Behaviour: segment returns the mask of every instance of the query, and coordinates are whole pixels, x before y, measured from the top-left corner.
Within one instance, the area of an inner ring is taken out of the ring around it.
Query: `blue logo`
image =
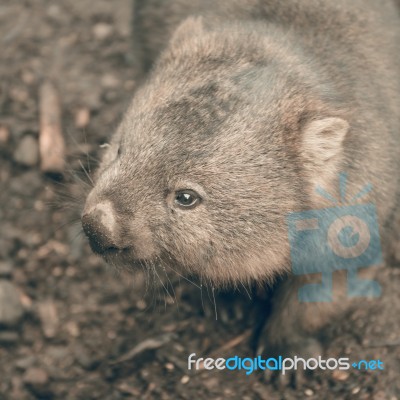
[[[358,277],[358,269],[382,264],[382,255],[376,206],[371,203],[350,205],[372,191],[372,185],[368,185],[348,202],[346,202],[346,186],[347,178],[346,174],[340,174],[340,181],[341,203],[335,207],[289,214],[287,220],[291,252],[292,270],[295,275],[300,275],[322,273],[322,280],[320,284],[308,284],[299,289],[299,301],[304,302],[332,302],[332,273],[337,270],[347,270],[347,293],[349,297],[379,297],[381,293],[380,285],[375,281],[363,280]],[[336,200],[321,188],[317,188],[317,193],[336,204]]]

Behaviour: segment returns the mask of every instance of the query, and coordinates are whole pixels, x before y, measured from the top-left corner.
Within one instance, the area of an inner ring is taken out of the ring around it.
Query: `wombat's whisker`
[[[82,163],[80,159],[78,161],[81,167],[81,169],[85,172],[85,176],[89,178],[88,182],[87,180],[86,182],[82,177],[78,175],[78,171],[70,168],[66,169],[66,171],[75,182],[82,184],[86,187],[86,189],[82,188],[82,190],[91,190],[93,186],[92,180],[87,176],[87,172],[82,167]]]
[[[246,287],[244,283],[240,280],[239,282],[240,284],[243,288],[248,296],[251,301],[252,299],[252,297],[249,290]]]
[[[169,265],[168,264],[168,268],[172,270],[175,273],[181,278],[183,279],[197,288],[197,289],[202,290],[202,288],[194,282],[188,278],[184,276],[174,269]]]
[[[81,160],[79,160],[79,163],[85,174],[93,186],[94,186],[94,183],[92,179],[84,166]]]
[[[70,242],[70,244],[73,244],[78,237],[83,236],[84,233],[83,230],[80,230],[72,239]]]
[[[156,270],[156,268],[154,268],[155,275],[156,275],[158,279],[161,284],[162,287],[165,291],[166,295],[172,299],[173,301],[173,297],[170,293],[166,286],[165,286],[163,281],[159,275]],[[167,306],[167,304],[166,297],[164,297],[165,305],[165,309]]]
[[[215,295],[215,289],[213,285],[211,289],[212,291],[213,303],[214,305],[215,319],[218,320],[218,316],[217,305]]]
[[[80,218],[76,218],[65,222],[61,225],[57,227],[54,231],[54,233],[57,232],[66,226],[76,225],[80,224],[81,219]],[[82,234],[83,232],[83,230],[80,230],[79,234]]]
[[[179,312],[179,305],[175,290],[173,285],[170,279],[166,270],[165,266],[163,264],[162,269],[171,288],[173,295],[173,300],[176,305]]]
[[[88,169],[90,173],[90,159],[92,159],[98,163],[100,162],[100,160],[89,154],[89,153],[86,149],[82,148],[81,144],[77,141],[75,137],[71,134],[70,130],[67,130],[67,133],[70,138],[78,149],[84,154],[85,154],[87,159],[88,165]],[[85,143],[87,146],[87,137],[86,132],[84,129],[83,132]]]

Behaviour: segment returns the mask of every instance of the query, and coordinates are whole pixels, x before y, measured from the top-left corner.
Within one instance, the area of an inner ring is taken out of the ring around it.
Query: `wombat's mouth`
[[[110,247],[104,252],[97,252],[92,248],[93,251],[100,256],[104,258],[107,262],[113,260],[121,259],[125,259],[130,256],[131,258],[132,254],[130,253],[132,253],[130,248],[124,248]]]
[[[131,272],[137,271],[153,263],[153,260],[140,259],[136,257],[133,249],[128,247],[122,249],[116,248],[110,249],[106,252],[101,254],[97,253],[99,255],[111,266],[120,269],[127,270]]]
[[[123,254],[130,252],[130,248],[126,247],[127,248],[119,248],[115,246],[109,245],[111,246],[104,246],[103,243],[102,243],[97,240],[90,239],[89,244],[93,252],[98,255],[104,258],[113,257],[117,257]]]

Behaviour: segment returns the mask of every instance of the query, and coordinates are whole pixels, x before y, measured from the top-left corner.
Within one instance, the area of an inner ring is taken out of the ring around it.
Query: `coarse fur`
[[[330,204],[314,192],[317,184],[338,199],[338,173],[348,172],[348,196],[355,195],[367,182],[375,186],[367,201],[377,204],[382,242],[386,261],[399,257],[400,139],[400,22],[398,0],[286,0],[136,0],[134,10],[134,37],[139,87],[103,159],[93,191],[88,197],[84,215],[103,215],[101,234],[85,229],[95,242],[103,234],[118,251],[104,256],[119,265],[156,262],[169,264],[181,273],[195,274],[216,286],[264,284],[277,276],[290,275],[291,266],[286,217],[292,212],[324,208]],[[302,339],[321,327],[340,308],[332,304],[299,304],[296,290],[307,278],[288,278],[276,295],[273,314],[266,328],[265,339],[269,348],[299,348]],[[185,189],[194,190],[202,197],[201,205],[189,211],[174,207],[174,193]],[[99,211],[98,204],[109,204],[106,212]]]

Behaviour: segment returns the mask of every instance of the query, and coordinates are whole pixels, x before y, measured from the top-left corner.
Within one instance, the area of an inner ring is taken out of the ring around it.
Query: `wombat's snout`
[[[89,240],[92,250],[96,253],[104,256],[112,254],[122,250],[115,232],[113,213],[112,207],[108,206],[107,203],[102,203],[93,208],[89,211],[85,212],[82,217],[82,226],[85,233]]]

